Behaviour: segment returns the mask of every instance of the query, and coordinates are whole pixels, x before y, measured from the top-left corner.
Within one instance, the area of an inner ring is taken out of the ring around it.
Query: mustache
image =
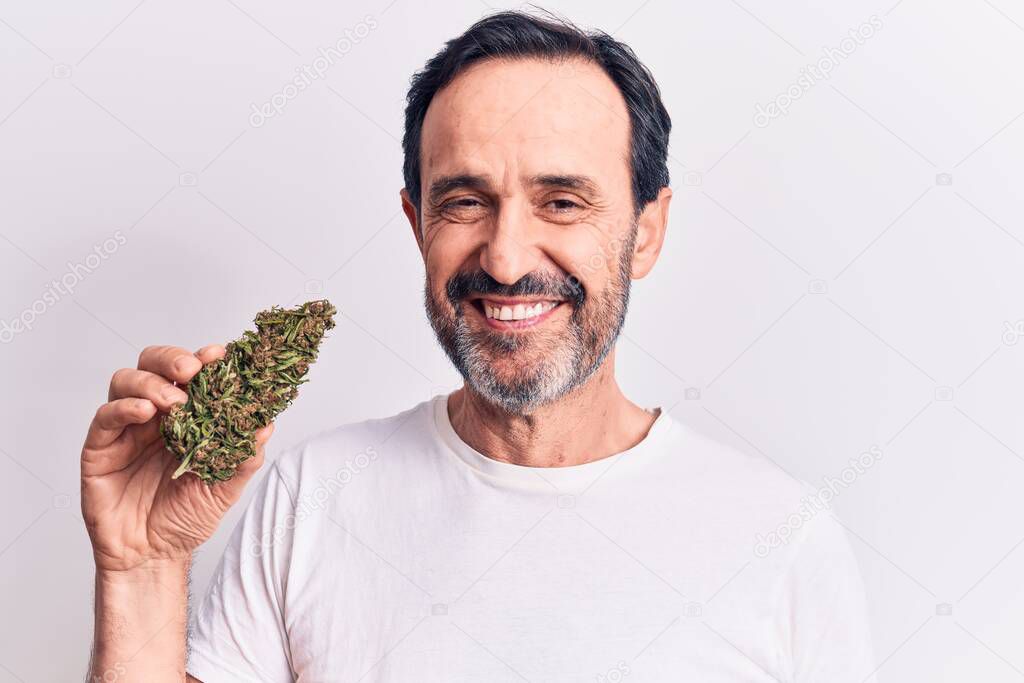
[[[454,307],[471,295],[485,295],[490,294],[508,297],[523,296],[544,296],[572,303],[577,311],[586,300],[586,293],[578,279],[570,276],[561,276],[545,273],[528,273],[511,285],[502,284],[481,269],[473,272],[459,272],[449,279],[446,289],[447,296]]]

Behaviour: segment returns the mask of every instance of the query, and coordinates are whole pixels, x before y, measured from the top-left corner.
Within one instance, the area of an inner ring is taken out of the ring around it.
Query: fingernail
[[[191,364],[191,360],[188,356],[184,356],[179,358],[174,362],[174,366],[177,371],[183,373],[188,371]]]

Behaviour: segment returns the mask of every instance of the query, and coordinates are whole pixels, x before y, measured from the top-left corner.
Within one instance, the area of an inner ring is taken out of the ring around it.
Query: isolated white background
[[[1012,0],[792,3],[638,1],[630,3],[553,2],[549,6],[584,25],[603,28],[631,44],[656,75],[674,122],[671,168],[675,196],[664,254],[652,276],[638,283],[619,351],[621,380],[630,396],[819,485],[875,444],[884,458],[838,496],[835,512],[848,528],[868,584],[882,681],[1024,680],[1024,420],[1024,322],[1024,172],[1024,7]],[[0,3],[0,323],[34,316],[32,330],[6,335],[0,349],[0,416],[0,682],[78,680],[84,673],[92,629],[92,562],[79,511],[77,458],[85,430],[115,368],[133,365],[142,346],[163,343],[194,347],[235,337],[261,308],[327,295],[340,308],[339,323],[297,404],[281,418],[269,452],[340,423],[395,413],[459,382],[433,339],[422,309],[421,263],[399,205],[403,97],[410,75],[447,40],[489,10],[485,2],[418,3],[410,0],[286,3],[249,0]],[[753,114],[874,14],[883,27],[767,127],[754,126]],[[327,73],[261,127],[250,126],[251,105],[269,101],[304,65],[370,17],[375,25]],[[58,301],[42,301],[49,286],[120,230],[126,241]],[[239,508],[197,557],[194,594],[204,591]]]

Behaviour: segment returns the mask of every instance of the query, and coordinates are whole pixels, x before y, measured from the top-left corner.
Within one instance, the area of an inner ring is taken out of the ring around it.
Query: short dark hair
[[[515,59],[540,58],[555,60],[581,58],[598,65],[614,82],[625,100],[631,126],[630,156],[634,210],[637,215],[670,182],[667,161],[671,119],[662,102],[659,89],[651,73],[639,60],[631,48],[601,31],[584,31],[567,21],[549,14],[544,17],[518,11],[504,11],[482,18],[461,35],[451,40],[413,76],[407,96],[403,142],[404,161],[403,168],[405,187],[419,214],[422,190],[420,182],[422,125],[429,105],[436,93],[449,83],[462,71],[474,63],[493,58]]]

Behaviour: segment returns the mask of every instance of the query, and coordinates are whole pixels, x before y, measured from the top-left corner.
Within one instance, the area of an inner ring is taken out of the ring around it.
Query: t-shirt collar
[[[510,482],[515,482],[533,487],[545,487],[552,491],[573,490],[588,486],[612,470],[623,459],[638,459],[644,454],[657,450],[658,444],[664,441],[674,422],[673,418],[660,407],[651,410],[659,413],[644,439],[630,449],[586,463],[562,467],[537,467],[514,464],[487,457],[462,440],[452,425],[448,413],[448,395],[440,394],[431,399],[434,426],[443,442],[454,455],[466,465],[486,475]]]

